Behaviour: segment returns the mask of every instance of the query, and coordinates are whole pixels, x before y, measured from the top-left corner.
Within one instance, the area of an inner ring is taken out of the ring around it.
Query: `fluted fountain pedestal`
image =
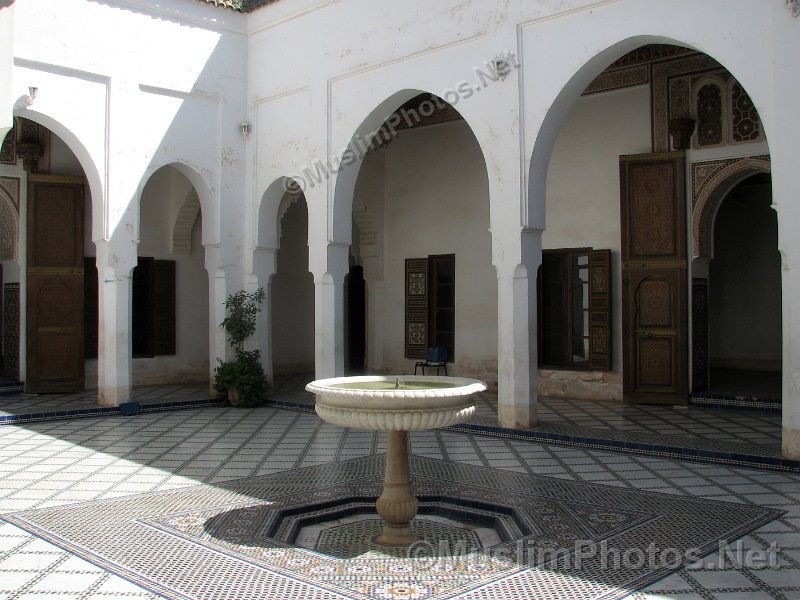
[[[376,503],[376,507],[378,514],[385,522],[383,533],[375,538],[376,542],[385,545],[403,545],[410,544],[417,540],[417,536],[411,532],[410,523],[417,514],[418,502],[411,489],[407,442],[408,436],[407,431],[388,431],[388,443],[383,491]]]
[[[377,513],[385,522],[383,533],[374,540],[382,545],[409,545],[418,539],[411,531],[410,523],[417,514],[418,502],[412,491],[408,458],[407,431],[445,427],[465,420],[473,414],[475,409],[472,394],[485,390],[487,386],[479,380],[457,377],[411,376],[358,376],[318,380],[308,384],[305,389],[317,395],[315,411],[323,420],[345,427],[385,431],[389,434],[383,492],[376,502]]]

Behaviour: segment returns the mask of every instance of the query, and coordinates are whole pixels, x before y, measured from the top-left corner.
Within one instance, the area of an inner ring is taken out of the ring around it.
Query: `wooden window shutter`
[[[154,259],[147,257],[138,257],[137,264],[132,273],[131,340],[132,353],[134,358],[147,357],[152,357],[151,312],[151,266]]]
[[[175,283],[175,261],[159,260],[153,260],[151,266],[151,313],[152,351],[153,355],[171,355],[176,354]]]
[[[610,370],[612,366],[611,325],[611,251],[607,249],[601,250],[592,250],[590,254],[590,337],[590,369]]]
[[[95,257],[84,257],[84,336],[85,358],[98,358],[98,274]]]
[[[416,259],[406,259],[405,264],[405,357],[410,358],[425,358],[428,345],[428,308],[429,300],[428,277],[428,258],[418,258]]]

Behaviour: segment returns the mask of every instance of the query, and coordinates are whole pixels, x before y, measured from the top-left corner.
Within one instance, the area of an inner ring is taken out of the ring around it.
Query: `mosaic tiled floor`
[[[242,410],[220,407],[192,410],[42,422],[0,427],[0,513],[15,513],[185,490],[200,484],[235,494],[228,486],[238,480],[269,475],[287,476],[306,467],[328,466],[385,452],[385,436],[378,433],[343,429],[322,423],[314,414],[268,408]],[[718,501],[708,507],[764,507],[788,512],[706,557],[632,594],[631,600],[795,600],[800,597],[800,475],[660,458],[445,431],[413,432],[409,444],[413,455],[454,465],[490,468],[495,473],[555,483],[572,483],[576,489],[657,492],[660,498],[671,497],[688,509],[696,508],[693,499]],[[155,600],[160,596],[0,519],[0,600]],[[330,551],[342,553],[341,540],[360,533],[345,529],[322,540]],[[331,523],[312,524],[295,543],[317,536]],[[277,598],[304,598],[290,579]],[[536,590],[514,589],[502,598],[534,598]],[[705,539],[704,530],[685,533],[693,546]],[[192,576],[200,581],[210,577],[199,564]],[[468,597],[488,599],[479,589]],[[351,517],[336,514],[336,521],[347,522]],[[331,590],[327,598],[342,597]],[[215,577],[231,578],[229,572]],[[704,516],[716,518],[717,511]]]
[[[497,426],[497,394],[483,393],[476,396],[476,413],[469,423],[452,428],[456,430],[515,436],[535,441],[639,453],[652,455],[800,472],[800,462],[781,459],[781,413],[752,410],[735,410],[716,408],[664,406],[629,406],[617,402],[581,401],[568,399],[540,398],[538,410],[539,423],[532,429],[522,432],[498,431]],[[278,380],[272,399],[277,405],[312,410],[315,397],[302,389],[309,376],[292,376]]]
[[[779,412],[696,407],[628,406],[613,402],[580,401],[565,399],[541,398],[539,402],[540,424],[520,436],[530,440],[678,458],[800,472],[800,462],[781,459],[781,416]],[[115,414],[118,410],[98,407],[93,393],[62,395],[20,395],[0,398],[0,425],[21,422]],[[131,399],[140,403],[142,412],[219,405],[222,401],[211,399],[205,386],[167,386],[159,388],[134,388]],[[313,410],[314,397],[303,389],[313,375],[278,377],[269,400],[279,406]],[[477,396],[477,412],[470,425],[459,429],[494,435],[506,435],[501,431],[495,431],[497,423],[497,395],[487,393]]]
[[[568,600],[621,598],[716,549],[782,514],[773,509],[557,480],[415,456],[411,462],[415,491],[423,504],[423,512],[468,518],[491,529],[499,516],[507,516],[506,523],[495,526],[502,541],[487,548],[469,547],[465,540],[428,524],[428,535],[404,552],[384,552],[356,531],[338,531],[338,543],[350,551],[360,544],[364,552],[348,558],[331,551],[330,540],[312,551],[293,544],[298,526],[353,513],[353,502],[365,504],[360,512],[372,513],[370,505],[381,492],[384,455],[373,456],[233,481],[214,486],[202,485],[180,490],[1,515],[5,520],[168,598],[254,599],[276,597],[330,598],[332,594],[352,598],[494,598],[527,597]]]

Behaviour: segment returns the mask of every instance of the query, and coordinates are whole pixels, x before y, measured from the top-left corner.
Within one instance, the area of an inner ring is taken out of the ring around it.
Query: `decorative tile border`
[[[0,396],[15,395],[20,394],[24,392],[24,383],[17,381],[10,383],[0,384]]]
[[[219,399],[205,399],[203,400],[186,400],[169,402],[149,403],[140,403],[138,411],[126,412],[125,406],[109,407],[94,407],[66,410],[36,412],[14,415],[0,415],[0,426],[32,422],[36,422],[79,418],[133,414],[137,412],[152,412],[223,406],[228,405],[227,401]]]
[[[782,400],[779,398],[770,398],[750,396],[740,396],[729,394],[716,394],[702,391],[693,393],[690,398],[690,404],[698,406],[718,408],[730,408],[779,413],[782,411]]]

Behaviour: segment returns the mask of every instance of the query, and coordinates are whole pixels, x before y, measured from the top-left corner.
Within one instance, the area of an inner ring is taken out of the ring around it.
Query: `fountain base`
[[[375,543],[387,546],[409,546],[419,539],[411,530],[411,522],[418,512],[418,501],[411,491],[408,451],[408,431],[444,427],[466,420],[475,410],[472,394],[485,390],[486,385],[478,380],[454,377],[380,376],[360,376],[318,380],[308,384],[305,389],[316,395],[315,410],[321,418],[336,425],[386,431],[388,435],[388,444],[383,491],[376,503],[376,510],[385,523],[384,532],[373,539]]]

